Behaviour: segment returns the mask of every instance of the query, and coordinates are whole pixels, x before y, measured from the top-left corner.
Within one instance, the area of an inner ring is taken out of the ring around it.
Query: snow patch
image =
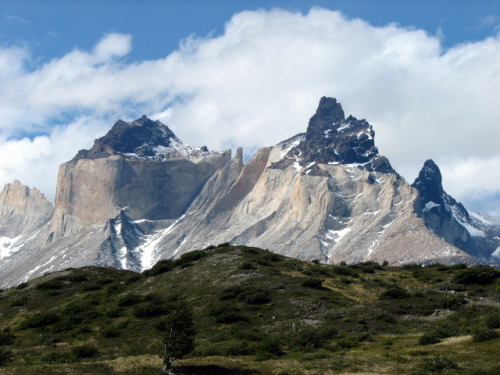
[[[499,259],[500,259],[500,247],[498,247],[491,255],[491,257],[495,257]]]
[[[328,230],[327,232],[327,236],[328,238],[333,240],[336,243],[340,242],[344,236],[345,237],[351,230],[351,228],[347,227],[341,230]]]
[[[21,239],[21,235],[18,236],[13,238],[5,237],[0,237],[0,259],[2,259],[11,255],[14,253],[18,250],[19,250],[23,242],[19,243],[16,243]]]
[[[430,201],[426,203],[424,208],[423,211],[425,212],[429,211],[433,208],[435,207],[439,207],[440,205],[432,201]]]

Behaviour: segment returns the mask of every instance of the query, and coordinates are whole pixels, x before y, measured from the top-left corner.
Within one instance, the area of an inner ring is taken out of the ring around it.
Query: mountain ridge
[[[462,206],[444,192],[441,175],[435,163],[427,162],[413,187],[404,181],[375,146],[373,129],[369,122],[345,115],[337,99],[322,97],[306,131],[276,145],[259,149],[250,160],[244,163],[241,148],[233,158],[230,150],[220,152],[186,145],[166,126],[145,116],[131,122],[118,121],[105,136],[96,140],[91,150],[81,150],[72,160],[60,166],[55,206],[37,236],[23,239],[1,265],[0,285],[10,285],[51,270],[88,265],[110,266],[140,271],[150,267],[159,259],[177,257],[186,252],[225,242],[267,248],[274,252],[306,260],[317,259],[326,263],[376,261],[399,265],[410,263],[500,262],[495,252],[500,246],[500,226],[479,215],[473,216]],[[471,228],[480,231],[484,236],[471,236]],[[436,211],[441,203],[444,210]]]

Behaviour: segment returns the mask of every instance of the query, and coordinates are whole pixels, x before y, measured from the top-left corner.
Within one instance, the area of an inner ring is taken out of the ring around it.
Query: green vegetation
[[[325,265],[286,258],[261,249],[223,244],[187,254],[175,260],[163,260],[142,274],[109,268],[84,267],[51,274],[0,292],[0,374],[162,374],[162,367],[184,374],[248,374],[277,375],[363,373],[378,374],[498,374],[498,348],[500,344],[500,279],[498,270],[485,266],[446,265],[390,267],[373,262],[351,265]]]

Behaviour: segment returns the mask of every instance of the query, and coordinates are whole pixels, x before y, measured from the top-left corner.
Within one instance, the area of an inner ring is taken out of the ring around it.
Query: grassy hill
[[[192,308],[196,328],[195,349],[188,357],[175,362],[176,373],[189,374],[402,374],[500,374],[498,355],[500,346],[500,271],[484,266],[467,268],[463,265],[407,266],[398,269],[369,262],[353,266],[331,266],[291,259],[256,248],[222,245],[186,254],[177,260],[160,261],[153,269],[141,274],[109,268],[86,267],[51,274],[0,292],[0,373],[11,374],[161,374],[162,365],[159,323],[182,303]]]

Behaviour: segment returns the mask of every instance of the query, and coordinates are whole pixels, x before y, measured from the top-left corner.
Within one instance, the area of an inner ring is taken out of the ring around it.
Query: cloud
[[[402,175],[411,182],[426,159],[433,158],[443,170],[445,188],[462,201],[479,206],[478,193],[487,191],[490,197],[496,194],[500,173],[500,109],[500,40],[499,36],[442,50],[439,38],[425,32],[392,24],[377,28],[360,19],[347,19],[341,13],[315,8],[306,14],[278,10],[237,13],[227,23],[221,36],[190,37],[182,41],[178,49],[161,59],[127,64],[126,56],[132,47],[130,35],[108,34],[90,51],[75,50],[32,71],[26,71],[22,63],[30,56],[24,49],[0,51],[10,57],[15,74],[4,78],[0,91],[0,132],[4,139],[0,144],[0,172],[9,166],[1,156],[6,148],[18,144],[17,152],[22,154],[17,171],[27,171],[34,165],[57,169],[57,164],[72,157],[80,147],[92,147],[91,139],[100,135],[119,118],[129,119],[152,113],[165,122],[187,143],[208,146],[212,149],[242,146],[250,153],[258,147],[271,145],[305,130],[321,96],[334,96],[341,102],[347,114],[366,119],[375,127],[378,148]],[[64,143],[67,152],[55,152],[48,158],[42,140],[17,139],[22,133],[43,134],[52,149]],[[0,184],[17,178],[26,183],[28,172],[0,174]],[[45,190],[52,197],[56,180]]]

